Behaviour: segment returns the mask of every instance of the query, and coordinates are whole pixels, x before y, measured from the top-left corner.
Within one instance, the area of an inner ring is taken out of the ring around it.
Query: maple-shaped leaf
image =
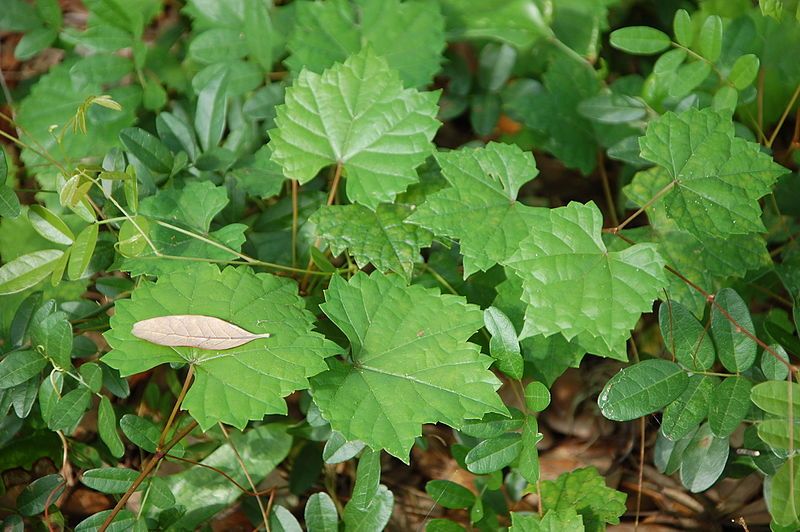
[[[694,234],[679,228],[677,223],[667,216],[663,196],[646,207],[650,226],[625,231],[626,236],[638,243],[653,242],[659,246],[659,251],[669,265],[675,268],[690,280],[712,294],[729,284],[730,278],[742,278],[751,270],[770,267],[772,263],[764,238],[759,234],[733,234],[723,238],[706,235],[700,238]],[[636,174],[632,182],[622,190],[637,205],[643,206],[671,181],[666,169],[655,167]],[[701,315],[707,302],[702,295],[676,276],[668,276],[668,292],[670,299],[676,300],[688,306],[697,314]],[[621,249],[628,245],[620,242],[613,245]]]
[[[602,85],[595,71],[585,63],[577,61],[560,53],[552,62],[543,76],[543,85],[531,80],[524,80],[510,85],[506,91],[505,108],[507,112],[544,138],[536,144],[552,154],[569,167],[576,168],[585,174],[591,173],[595,167],[598,147],[596,136],[592,123],[578,112],[578,103],[599,94]]]
[[[244,231],[248,228],[243,224],[229,224],[216,231],[209,231],[213,218],[223,210],[229,201],[225,187],[218,187],[207,181],[187,183],[182,189],[161,190],[155,195],[142,200],[138,212],[149,219],[168,223],[238,252],[245,241]],[[125,258],[119,268],[133,275],[160,275],[181,270],[194,258],[223,261],[237,259],[234,254],[224,249],[182,232],[151,222],[149,226],[148,237],[162,257],[157,256],[148,245],[139,256]]]
[[[380,272],[394,271],[401,274],[408,280],[412,275],[414,264],[420,256],[420,249],[431,244],[432,234],[425,229],[406,221],[412,211],[410,206],[391,204],[380,204],[374,212],[360,205],[353,204],[344,206],[331,206],[323,207],[312,216],[311,221],[317,225],[317,232],[325,243],[329,245],[333,253],[339,254],[348,249],[360,268],[371,262]]]
[[[496,392],[501,383],[488,369],[493,359],[481,354],[478,346],[466,341],[483,326],[483,316],[479,307],[466,303],[462,297],[440,294],[437,290],[405,285],[401,277],[374,273],[370,275],[359,273],[347,281],[335,276],[326,292],[322,310],[350,341],[350,362],[329,361],[330,371],[312,378],[312,392],[315,402],[334,430],[341,432],[348,440],[361,440],[375,450],[382,449],[407,462],[410,449],[423,424],[441,422],[460,429],[465,419],[478,419],[488,412],[508,413]]]
[[[700,110],[692,108],[679,114],[669,112],[649,124],[645,136],[640,138],[641,156],[665,169],[670,177],[663,199],[666,215],[674,221],[678,227],[702,238],[706,236],[725,237],[732,234],[744,234],[764,231],[758,199],[769,193],[777,178],[789,171],[773,161],[770,156],[762,152],[758,144],[735,136],[734,126],[727,114],[708,108]]]
[[[184,363],[194,365],[195,379],[182,405],[204,430],[218,422],[228,423],[241,429],[251,420],[260,420],[267,414],[286,414],[286,405],[283,398],[296,390],[308,388],[308,377],[327,369],[324,359],[340,350],[313,330],[313,316],[306,310],[293,282],[271,275],[252,273],[249,269],[228,267],[221,271],[214,265],[198,264],[161,277],[156,283],[143,282],[134,290],[130,299],[117,302],[110,330],[104,335],[112,349],[102,360],[125,376],[141,372],[165,363]],[[174,315],[197,315],[218,318],[254,334],[270,334],[270,338],[259,338],[238,347],[222,350],[201,350],[196,348],[159,345],[133,336],[133,324],[153,318]]]
[[[299,72],[304,68],[318,73],[338,62],[342,62],[351,54],[359,52],[365,44],[369,44],[377,54],[385,57],[390,67],[397,71],[406,86],[416,87],[428,84],[439,69],[445,44],[444,21],[436,2],[401,2],[397,0],[333,0],[325,2],[304,2],[298,4],[294,29],[287,46],[291,53],[286,62],[292,72]]]
[[[396,71],[390,69],[385,59],[375,54],[368,46],[361,52],[319,74],[304,69],[286,93],[285,104],[277,107],[276,127],[270,133],[273,150],[272,160],[278,163],[287,177],[304,183],[314,178],[321,169],[331,165],[341,165],[346,181],[346,192],[349,199],[375,209],[379,203],[392,201],[396,195],[418,180],[416,169],[432,151],[431,140],[440,124],[436,119],[439,92],[420,92],[413,89],[404,89]]]
[[[517,194],[521,186],[537,176],[538,172],[532,155],[513,145],[491,143],[483,148],[463,148],[457,151],[436,153],[435,157],[450,187],[430,195],[423,204],[419,206],[409,220],[431,230],[436,234],[459,239],[461,252],[464,258],[464,278],[479,270],[486,270],[507,258],[516,251],[521,240],[527,236],[531,226],[546,215],[547,210],[527,206],[516,201]]]
[[[606,523],[619,524],[619,518],[626,510],[626,494],[607,486],[604,479],[594,467],[588,467],[575,470],[561,475],[555,480],[541,482],[541,496],[543,508],[548,512],[554,511],[558,512],[573,510],[582,516],[586,532],[600,532],[606,529]]]
[[[568,341],[575,338],[582,347],[595,354],[626,360],[625,343],[641,314],[651,310],[653,302],[667,282],[663,271],[664,263],[654,244],[638,244],[617,252],[608,251],[602,239],[602,214],[593,202],[584,205],[572,201],[568,206],[549,210],[549,220],[537,223],[531,230],[530,235],[520,243],[519,249],[506,263],[523,281],[523,300],[528,304],[522,336],[562,334]]]

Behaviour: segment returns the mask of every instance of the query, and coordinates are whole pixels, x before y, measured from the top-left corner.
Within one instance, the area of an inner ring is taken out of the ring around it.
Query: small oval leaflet
[[[174,347],[192,347],[205,350],[223,350],[237,347],[257,339],[270,337],[269,333],[258,334],[249,332],[233,324],[219,318],[200,315],[172,315],[151,318],[134,323],[131,332],[135,337],[160,345]]]

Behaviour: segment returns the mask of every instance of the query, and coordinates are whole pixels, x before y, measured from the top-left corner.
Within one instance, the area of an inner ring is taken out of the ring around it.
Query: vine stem
[[[267,511],[262,502],[255,484],[245,465],[245,464],[232,439],[222,423],[218,423],[218,425],[229,444],[252,490],[261,513],[265,527],[267,532],[271,532],[268,515]]]
[[[332,182],[330,188],[328,197],[326,202],[326,206],[330,206],[334,203],[343,171],[343,166],[342,162],[338,162],[335,168]],[[306,268],[307,272],[301,281],[300,285],[304,291],[307,287],[310,273],[313,267],[313,259],[310,257]],[[322,240],[318,237],[315,241],[313,247],[317,247]]]
[[[298,203],[299,185],[297,180],[291,179],[291,184],[292,219],[292,237],[291,241],[292,249],[292,267],[297,267],[297,247],[298,225]]]
[[[798,84],[788,104],[784,110],[780,118],[778,123],[766,143],[767,148],[771,148],[785,121],[792,108],[800,95],[800,84]]]
[[[156,449],[156,453],[150,458],[133,483],[126,491],[115,506],[100,528],[100,532],[105,532],[108,527],[125,505],[130,497],[153,471],[172,448],[176,445],[199,424],[194,420],[171,440],[164,446],[164,442],[171,428],[176,415],[185,397],[194,374],[193,367],[190,365],[181,391],[176,400],[175,404],[164,428],[161,433]]]
[[[672,189],[676,185],[677,181],[673,180],[656,193],[654,196],[635,212],[619,224],[607,231],[613,234],[616,234],[624,228],[633,220],[641,214]]]
[[[141,472],[115,506],[100,528],[98,532],[105,532],[114,519],[125,505],[132,494],[133,494],[171,449],[196,428],[198,424],[195,420],[189,424],[162,448],[157,448],[156,453],[150,458]]]
[[[617,215],[616,208],[607,172],[605,166],[605,158],[602,150],[599,150],[597,156],[597,165],[607,206],[612,223],[617,227],[619,226],[619,220]]]

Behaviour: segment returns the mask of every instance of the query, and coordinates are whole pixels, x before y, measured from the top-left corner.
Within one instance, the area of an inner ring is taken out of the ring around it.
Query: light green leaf
[[[366,445],[362,442],[357,440],[351,441],[346,440],[344,436],[339,431],[332,431],[330,436],[325,444],[322,455],[325,463],[332,464],[340,463],[355,457]]]
[[[223,471],[241,485],[248,485],[245,470],[256,486],[280,463],[285,459],[291,449],[292,438],[286,431],[286,426],[279,424],[265,424],[243,433],[231,433],[232,443],[223,445],[206,457],[201,463]],[[172,525],[176,529],[191,530],[210,521],[212,516],[226,508],[241,496],[241,491],[227,479],[217,472],[206,467],[196,466],[166,478],[170,490],[174,495],[176,504],[186,508],[186,513]],[[237,460],[237,455],[244,463],[243,467]]]
[[[550,392],[546,385],[542,382],[534,381],[526,385],[524,392],[525,401],[527,408],[534,412],[540,412],[546,409],[550,402],[551,397]]]
[[[646,104],[640,99],[626,95],[607,92],[587,99],[580,102],[577,109],[581,115],[594,121],[604,124],[620,124],[642,119],[646,116],[647,112]]]
[[[751,406],[750,397],[751,383],[746,377],[728,377],[723,380],[721,384],[715,387],[710,399],[709,424],[712,432],[716,437],[723,438],[729,437],[745,418]]]
[[[582,516],[587,531],[600,531],[605,529],[605,523],[618,524],[619,518],[626,510],[625,501],[627,495],[606,486],[604,479],[593,466],[575,470],[561,475],[554,481],[541,481],[541,489],[542,505],[546,512],[553,511],[562,512],[572,509]]]
[[[427,230],[407,221],[412,212],[411,206],[380,203],[374,211],[360,205],[353,204],[342,206],[326,206],[317,211],[310,219],[317,227],[317,232],[323,242],[330,246],[332,252],[336,255],[348,250],[360,268],[372,263],[379,271],[386,273],[393,271],[410,279],[415,263],[420,261],[420,249],[431,245],[433,235]]]
[[[522,439],[519,433],[507,433],[494,438],[487,439],[481,442],[476,446],[470,450],[465,459],[466,464],[469,471],[476,474],[489,474],[502,469],[512,463],[519,455],[522,448]]]
[[[495,360],[497,368],[510,377],[518,380],[522,378],[523,372],[523,360],[516,331],[513,324],[502,311],[495,307],[489,307],[484,312],[484,324],[491,337],[489,344],[490,354]]]
[[[537,147],[550,152],[568,167],[575,168],[587,176],[595,169],[599,145],[592,122],[581,114],[578,109],[581,102],[600,94],[602,85],[596,72],[585,63],[576,61],[565,54],[558,54],[548,67],[547,71],[543,76],[543,86],[532,80],[523,80],[509,85],[504,93],[504,110],[532,130],[544,136],[543,141],[537,143]]]
[[[657,29],[645,26],[630,26],[613,31],[610,35],[610,42],[612,46],[619,49],[632,54],[643,55],[650,55],[662,52],[669,47],[671,42],[668,35]]]
[[[0,266],[0,295],[11,294],[19,292],[34,286],[49,276],[57,266],[64,253],[60,250],[51,250],[47,249],[33,252],[14,259]]]
[[[522,476],[530,483],[536,483],[540,478],[540,466],[538,452],[536,446],[543,436],[538,431],[538,420],[533,416],[526,416],[525,422],[522,432],[522,447],[519,456],[517,468]]]
[[[260,0],[245,0],[244,7],[244,21],[243,32],[249,55],[252,60],[261,66],[266,73],[271,71],[273,59],[272,55],[274,31],[267,6]]]
[[[382,530],[386,525],[391,515],[394,500],[393,495],[385,486],[379,484],[381,472],[380,451],[373,451],[368,449],[364,451],[359,459],[352,496],[345,509],[343,517],[346,529],[359,531]]]
[[[593,202],[585,205],[573,202],[567,206],[550,210],[548,219],[539,220],[520,244],[520,248],[505,264],[523,279],[523,300],[528,304],[522,336],[562,334],[568,341],[574,338],[590,353],[626,360],[625,343],[642,312],[651,311],[653,302],[666,284],[663,269],[664,262],[652,244],[637,244],[619,252],[609,252],[601,238],[603,224],[602,215]]]
[[[726,465],[730,449],[728,438],[717,438],[712,434],[710,425],[707,423],[701,426],[689,443],[682,455],[680,470],[681,483],[693,493],[704,491],[713,485],[721,475]]]
[[[52,474],[38,478],[22,490],[17,497],[16,504],[16,509],[21,515],[30,517],[42,513],[45,509],[48,503],[54,505],[65,488],[66,483],[61,475],[56,474]]]
[[[493,438],[510,431],[517,431],[523,426],[524,420],[524,416],[522,412],[514,408],[510,409],[511,416],[494,413],[486,414],[482,419],[474,420],[466,420],[460,431],[475,438]]]
[[[51,417],[56,404],[60,400],[63,383],[63,373],[54,371],[40,383],[38,398],[42,418],[49,427]]]
[[[67,270],[68,276],[70,280],[77,280],[84,274],[92,258],[98,238],[98,224],[90,224],[79,233],[71,249],[69,259]]]
[[[350,55],[361,51],[363,47],[370,46],[376,54],[385,58],[390,68],[397,71],[405,87],[417,87],[429,84],[440,68],[441,54],[445,46],[444,21],[436,2],[401,2],[397,0],[335,0],[327,2],[305,2],[298,5],[294,29],[287,45],[291,53],[286,62],[292,72],[299,73],[303,68],[318,74],[335,64],[344,62]]]
[[[33,350],[24,350],[22,351],[14,351],[4,356],[0,363],[0,390],[11,388],[23,383],[32,378],[41,372],[47,364],[47,360],[39,353]]]
[[[102,493],[113,494],[119,494],[124,493],[138,476],[138,472],[130,469],[111,467],[107,468],[90,469],[84,472],[81,480],[83,484],[93,489]]]
[[[272,150],[271,144],[267,144],[256,151],[252,160],[248,160],[248,164],[235,168],[231,172],[241,187],[249,194],[257,197],[264,198],[275,196],[281,192],[285,179],[280,166],[271,160]]]
[[[227,268],[221,272],[216,266],[203,264],[160,277],[157,283],[142,283],[134,291],[131,299],[118,302],[106,338],[113,350],[103,357],[104,362],[120,371],[123,376],[140,372],[164,363],[189,363],[195,367],[195,380],[182,404],[205,430],[217,422],[226,422],[242,429],[250,420],[261,420],[267,413],[285,414],[286,406],[283,397],[308,386],[307,378],[326,369],[324,358],[334,354],[339,350],[320,335],[311,331],[313,318],[304,308],[293,283],[267,274],[254,274],[244,269]],[[273,336],[256,340],[239,347],[218,352],[160,346],[137,338],[131,334],[132,325],[138,321],[159,316],[186,314],[203,315],[223,319],[253,333],[268,332]],[[239,375],[234,384],[228,376]]]
[[[139,521],[134,513],[128,510],[122,509],[114,518],[111,524],[106,528],[106,532],[143,532],[142,527],[146,530],[147,528],[143,521]],[[93,515],[83,520],[75,527],[74,532],[99,532],[105,520],[111,514],[112,510],[104,510]]]
[[[669,112],[649,124],[646,135],[640,139],[641,156],[665,168],[671,180],[667,185],[672,187],[663,198],[665,213],[677,226],[703,238],[707,236],[725,237],[729,235],[764,231],[758,198],[770,192],[771,186],[786,170],[761,151],[757,144],[734,136],[734,128],[729,116],[707,108],[702,110],[690,109],[679,114]]]
[[[533,0],[507,0],[500,2],[493,0],[439,0],[446,19],[448,40],[481,40],[490,39],[508,43],[519,49],[527,49],[542,38],[549,37],[552,33],[537,2]]]
[[[15,218],[21,214],[21,206],[16,193],[12,188],[2,183],[5,181],[0,172],[0,216],[11,218]],[[0,150],[0,157],[2,157],[2,150]]]
[[[120,427],[123,433],[131,442],[145,451],[155,453],[158,446],[161,431],[158,426],[151,421],[142,417],[131,414],[124,414],[120,420]],[[171,454],[178,454],[182,446],[181,443],[172,449]]]
[[[280,504],[273,507],[273,508],[269,518],[270,530],[277,532],[302,532],[302,528],[297,520],[290,511]]]
[[[718,381],[715,377],[704,375],[691,375],[685,390],[677,399],[666,407],[662,416],[661,433],[671,441],[677,441],[683,439],[699,426],[709,413],[710,401]]]
[[[770,487],[768,501],[768,505],[772,518],[776,524],[791,527],[796,526],[800,517],[800,489],[796,489],[800,484],[800,462],[795,458],[784,463],[773,477],[768,480]]]
[[[309,497],[304,510],[304,519],[308,532],[338,532],[338,516],[336,508],[332,500],[328,494],[324,492],[318,492]]]
[[[769,419],[759,422],[757,426],[758,437],[773,449],[781,449],[783,450],[796,449],[800,443],[800,420],[794,419],[793,423],[790,423],[789,419],[782,418],[780,419]]]
[[[0,28],[6,31],[19,32],[23,32],[34,28],[44,23],[33,5],[23,0],[8,0],[4,2],[3,10],[0,14]]]
[[[699,33],[698,42],[699,52],[706,59],[711,62],[716,62],[720,56],[722,47],[723,29],[722,21],[720,17],[716,15],[709,15],[706,19]]]
[[[454,482],[447,480],[432,480],[426,483],[425,489],[426,493],[432,498],[434,503],[445,508],[455,509],[468,508],[474,503],[476,496],[470,490],[463,486]]]
[[[30,333],[32,344],[52,361],[53,365],[65,370],[71,367],[71,355],[74,343],[72,327],[65,313],[58,311],[47,315],[42,313],[42,308],[34,314],[30,328]]]
[[[709,63],[702,61],[695,61],[678,67],[676,75],[669,87],[668,92],[670,97],[678,99],[687,95],[693,90],[702,84],[712,71],[712,67]]]
[[[608,381],[597,400],[602,413],[606,418],[617,421],[628,421],[657,411],[680,397],[688,385],[688,376],[676,363],[658,359],[649,359],[623,369]]]
[[[242,58],[247,54],[248,50],[243,34],[239,29],[213,28],[198,34],[191,42],[188,49],[188,57],[202,64],[212,64],[229,60]]]
[[[348,439],[361,440],[374,449],[383,449],[405,461],[415,438],[420,435],[422,423],[441,422],[456,428],[462,427],[466,418],[479,418],[488,412],[507,413],[495,391],[501,383],[488,369],[492,359],[480,354],[478,347],[465,341],[482,326],[482,314],[477,307],[466,304],[463,299],[419,286],[405,286],[400,277],[389,277],[376,272],[369,276],[359,272],[347,282],[338,277],[332,278],[322,310],[350,339],[352,365],[329,360],[330,371],[312,379],[312,391],[315,402],[331,425]],[[408,399],[397,403],[397,396]]]
[[[760,59],[754,54],[746,54],[737,58],[728,76],[727,81],[732,84],[738,90],[743,90],[749,86],[756,78],[760,65]]]
[[[586,530],[583,523],[583,519],[574,509],[566,508],[558,511],[550,510],[540,519],[537,514],[524,514],[517,512],[511,512],[512,525],[509,532],[559,532],[568,530],[571,532],[583,532]]]
[[[199,144],[203,151],[207,151],[219,144],[225,128],[227,111],[227,75],[223,74],[211,80],[199,91],[194,123],[198,136]]]
[[[46,48],[47,48],[56,40],[58,33],[55,29],[46,27],[40,27],[27,32],[18,43],[14,51],[14,56],[21,61],[26,61],[31,59]]]
[[[380,202],[391,202],[396,195],[418,180],[415,170],[431,152],[431,140],[439,125],[436,119],[438,93],[403,89],[397,74],[390,70],[386,61],[366,47],[361,53],[351,56],[342,64],[338,64],[319,75],[309,71],[302,72],[286,93],[286,104],[277,107],[276,128],[270,132],[273,148],[273,160],[280,164],[286,176],[304,183],[313,179],[323,167],[340,163],[347,182],[346,192],[349,199],[375,209]]]
[[[36,232],[48,240],[63,245],[71,245],[75,239],[74,235],[67,225],[56,214],[44,207],[39,205],[32,205],[28,210],[28,218]]]
[[[222,211],[228,203],[228,198],[226,190],[222,185],[218,187],[208,181],[194,181],[186,183],[182,189],[163,189],[153,196],[144,199],[141,203],[139,213],[150,218],[184,226],[198,231],[204,234],[208,232],[213,218]]]
[[[788,417],[790,399],[793,412],[800,413],[800,384],[792,382],[791,385],[785,381],[769,381],[757,384],[750,390],[750,396],[753,403],[767,413],[783,417]]]
[[[119,135],[120,140],[125,148],[131,153],[146,167],[150,170],[158,174],[170,174],[173,164],[173,155],[159,139],[146,131],[139,128],[132,127],[122,130]]]
[[[116,416],[112,406],[108,398],[104,396],[100,400],[98,411],[98,431],[101,439],[105,443],[112,455],[118,458],[122,457],[124,453],[124,446],[117,432],[117,427]]]
[[[780,381],[786,379],[789,370],[786,364],[780,362],[778,357],[788,364],[789,360],[788,355],[782,346],[778,344],[773,344],[768,347],[779,356],[777,357],[766,350],[762,351],[760,366],[765,377],[770,380]]]
[[[517,194],[521,186],[537,176],[538,172],[532,154],[524,152],[514,145],[491,143],[484,148],[463,148],[457,151],[436,153],[436,159],[450,187],[430,195],[417,209],[409,220],[431,230],[436,234],[460,239],[460,251],[464,257],[464,278],[479,270],[486,270],[508,258],[519,246],[520,241],[527,235],[531,227],[544,216],[545,210],[526,206],[516,201]]]
[[[665,347],[673,354],[678,362],[689,369],[704,371],[711,369],[716,359],[716,353],[710,333],[684,305],[669,300],[660,305],[659,312],[659,323]]]
[[[715,303],[711,312],[711,332],[713,336],[719,358],[725,368],[732,372],[738,373],[746,370],[751,367],[755,360],[757,352],[757,344],[752,338],[737,330],[737,326],[730,321],[727,316],[733,318],[741,329],[747,331],[755,337],[755,330],[746,304],[738,294],[731,288],[725,288],[715,295]],[[729,315],[725,316],[719,307],[723,309]]]
[[[673,29],[675,36],[677,42],[685,47],[690,47],[693,43],[695,36],[695,29],[689,14],[685,9],[680,9],[675,12],[675,15],[673,21]]]
[[[91,392],[96,394],[99,393],[102,386],[102,379],[103,381],[102,371],[99,365],[94,362],[86,362],[79,367],[79,373],[83,380],[86,387],[88,387]]]

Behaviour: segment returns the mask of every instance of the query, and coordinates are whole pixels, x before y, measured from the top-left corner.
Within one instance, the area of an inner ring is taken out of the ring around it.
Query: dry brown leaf
[[[240,346],[257,339],[270,337],[269,333],[257,334],[249,332],[237,326],[219,318],[199,315],[172,315],[152,318],[134,323],[131,333],[136,337],[159,345],[175,347],[192,347],[205,350],[224,350]]]

